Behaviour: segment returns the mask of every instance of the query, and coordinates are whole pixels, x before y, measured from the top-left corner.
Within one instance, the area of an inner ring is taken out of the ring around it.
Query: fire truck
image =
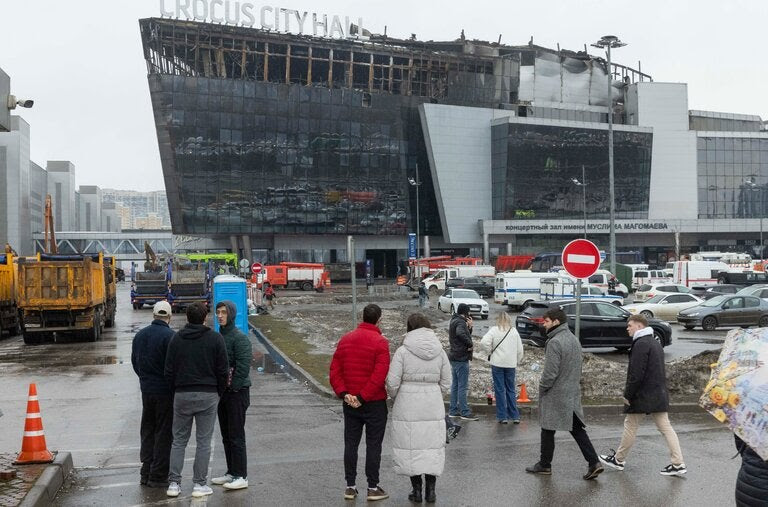
[[[264,266],[261,273],[257,278],[258,287],[262,287],[264,283],[268,283],[275,288],[298,288],[305,291],[315,290],[321,292],[327,287],[331,285],[329,272],[325,268],[324,264],[320,263],[310,263],[282,262],[278,265],[268,265]]]

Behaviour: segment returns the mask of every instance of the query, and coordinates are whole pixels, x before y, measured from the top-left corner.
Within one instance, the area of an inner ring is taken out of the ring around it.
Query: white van
[[[646,284],[651,284],[664,283],[669,281],[669,278],[664,270],[649,269],[639,269],[634,272],[632,282],[632,289],[636,291],[639,286]]]
[[[609,290],[609,279],[613,276],[610,271],[603,269],[598,269],[595,273],[586,280],[586,283],[600,288],[607,294]],[[624,298],[628,297],[629,290],[624,284],[616,280],[616,283],[614,291],[616,295],[619,295]],[[573,278],[565,270],[561,270],[557,275]]]
[[[722,272],[726,272],[730,269],[729,265],[723,262],[713,261],[678,261],[674,263],[672,282],[678,284],[688,287],[714,285],[718,283],[718,275]]]
[[[533,272],[525,270],[516,270],[518,271],[501,273],[497,274],[495,281],[494,301],[500,304],[518,308],[524,307],[529,303],[540,299],[540,287],[542,278],[552,278],[554,274],[550,273]]]

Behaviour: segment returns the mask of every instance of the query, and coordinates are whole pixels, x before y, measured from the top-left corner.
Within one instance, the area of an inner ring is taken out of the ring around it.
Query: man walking
[[[671,463],[662,469],[660,473],[667,476],[682,475],[687,472],[677,435],[668,419],[669,397],[666,382],[663,347],[654,337],[653,329],[649,327],[647,319],[641,315],[633,315],[628,318],[627,331],[633,338],[633,343],[630,351],[627,378],[624,391],[625,416],[623,433],[618,449],[607,455],[600,455],[600,459],[605,465],[618,470],[624,470],[625,460],[635,441],[638,425],[647,413],[651,415],[659,432],[664,436],[671,455]]]
[[[228,363],[225,343],[223,336],[204,325],[208,310],[203,303],[195,302],[186,309],[188,324],[174,335],[169,344],[165,365],[165,373],[174,391],[173,443],[171,448],[167,495],[174,498],[180,494],[180,484],[186,446],[190,437],[193,420],[196,426],[196,449],[193,470],[193,497],[201,497],[212,494],[212,490],[206,483],[211,450],[211,441],[219,398],[226,388],[228,373]]]
[[[380,500],[390,497],[379,485],[379,473],[382,443],[387,421],[387,412],[385,382],[390,363],[389,342],[381,333],[379,326],[382,313],[380,307],[370,303],[363,309],[363,321],[356,329],[342,337],[338,344],[330,366],[330,383],[336,395],[343,399],[344,429],[344,459],[346,486],[344,499],[354,499],[358,494],[356,483],[358,448],[364,427],[366,435],[366,458],[365,471],[368,483],[367,501]]]
[[[235,303],[226,299],[216,304],[216,316],[225,342],[229,364],[229,380],[227,388],[222,395],[218,405],[218,416],[228,470],[223,476],[212,479],[212,484],[221,485],[226,489],[243,489],[248,487],[245,424],[246,411],[250,404],[250,369],[252,357],[252,345],[249,339],[237,326],[235,322],[237,311]]]
[[[140,484],[152,487],[167,487],[168,483],[169,458],[172,439],[173,397],[170,385],[164,375],[164,369],[167,349],[174,332],[169,326],[172,313],[171,305],[164,300],[154,304],[152,323],[138,332],[133,339],[131,359],[133,369],[139,378],[142,397],[142,413],[140,435],[141,439],[140,458],[142,464],[140,472]]]
[[[579,447],[588,465],[587,473],[582,478],[586,480],[594,479],[604,470],[586,431],[581,404],[580,380],[582,367],[582,357],[581,346],[578,340],[569,329],[566,315],[560,308],[552,308],[543,315],[543,325],[548,336],[545,352],[545,362],[539,385],[540,391],[539,415],[541,430],[540,459],[535,465],[526,468],[526,472],[544,475],[551,475],[551,463],[553,458],[555,443],[554,437],[557,430],[569,431]]]
[[[448,354],[452,372],[452,378],[449,413],[449,417],[459,417],[464,420],[475,421],[479,418],[471,412],[468,405],[467,397],[469,373],[469,365],[473,352],[473,344],[471,335],[472,329],[472,318],[467,304],[461,303],[458,307],[449,324],[449,338],[450,350]]]

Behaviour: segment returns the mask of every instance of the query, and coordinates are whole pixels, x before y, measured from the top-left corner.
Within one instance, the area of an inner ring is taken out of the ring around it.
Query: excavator
[[[52,206],[52,199],[50,194],[48,194],[45,201],[44,222],[44,248],[46,253],[51,254],[58,254],[57,243],[55,237],[54,220]]]

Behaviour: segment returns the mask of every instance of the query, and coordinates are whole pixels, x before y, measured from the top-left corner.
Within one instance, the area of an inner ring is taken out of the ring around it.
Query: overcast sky
[[[313,12],[363,18],[364,26],[377,34],[386,30],[393,37],[407,37],[414,32],[421,40],[454,40],[464,28],[467,38],[496,41],[501,33],[503,44],[526,44],[532,36],[537,45],[576,50],[606,34],[616,34],[629,45],[614,52],[614,61],[636,68],[638,60],[655,81],[688,83],[690,109],[756,114],[768,120],[768,69],[761,51],[765,48],[765,23],[768,18],[768,2],[763,0],[609,0],[559,0],[387,1],[293,0],[277,3],[249,0],[257,6],[268,5]],[[0,22],[0,65],[11,77],[12,94],[35,99],[33,110],[15,110],[30,123],[32,160],[44,166],[46,160],[71,160],[77,167],[77,185],[98,185],[104,188],[155,190],[164,188],[137,19],[160,15],[160,0],[2,0],[3,18]]]

